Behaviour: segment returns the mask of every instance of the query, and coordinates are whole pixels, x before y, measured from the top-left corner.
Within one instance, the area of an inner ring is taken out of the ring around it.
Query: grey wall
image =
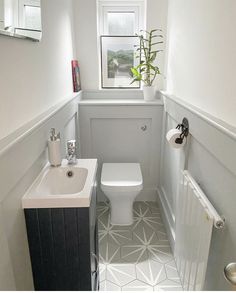
[[[132,91],[127,93],[123,91],[114,91],[116,99],[119,95],[120,100],[115,99],[112,92],[99,91],[100,93],[93,92],[92,96],[97,99],[80,102],[79,119],[81,138],[81,154],[83,158],[97,158],[99,163],[98,174],[98,179],[100,179],[100,172],[103,163],[112,163],[135,162],[140,163],[144,182],[144,187],[142,192],[138,195],[137,200],[149,200],[151,201],[156,199],[156,191],[159,180],[159,173],[162,125],[163,102],[160,99],[155,102],[146,103],[143,99],[137,99],[141,94],[141,92],[136,93]],[[98,185],[99,200],[105,200],[104,196]],[[110,99],[98,100],[100,96],[106,97],[110,94]],[[90,96],[89,92],[85,92],[84,96]],[[146,131],[142,130],[143,125],[147,127]],[[134,99],[125,101],[125,97]]]
[[[174,248],[175,226],[176,203],[179,175],[181,170],[188,169],[220,214],[226,216],[226,228],[223,230],[213,231],[213,235],[206,281],[205,289],[210,290],[228,290],[232,289],[224,278],[223,273],[224,266],[230,262],[236,262],[236,218],[235,207],[236,201],[235,197],[236,193],[236,135],[232,132],[226,126],[221,124],[212,117],[194,108],[182,103],[180,100],[166,97],[165,106],[162,153],[161,176],[161,183],[159,187],[159,194],[165,214],[165,219],[173,248]],[[177,123],[181,122],[183,117],[188,117],[190,125],[190,136],[188,139],[188,143],[182,150],[175,150],[168,145],[164,137],[169,129],[176,127]]]
[[[36,177],[47,161],[47,141],[49,133],[51,127],[54,127],[61,132],[61,149],[63,157],[65,153],[65,143],[67,139],[73,139],[77,138],[78,121],[78,106],[79,94],[73,98],[62,104],[57,105],[33,121],[28,125],[14,133],[5,143],[3,149],[3,141],[1,141],[0,156],[1,191],[0,194],[0,282],[0,290],[33,290],[31,267],[29,256],[28,245],[23,211],[21,207],[21,199],[25,192]]]
[[[211,290],[232,290],[223,277],[223,269],[226,264],[236,260],[236,220],[235,205],[236,183],[236,139],[235,134],[212,118],[199,111],[184,104],[179,100],[173,100],[167,97],[165,103],[165,111],[162,119],[163,105],[156,105],[142,106],[142,100],[138,101],[139,105],[118,105],[114,106],[115,101],[104,101],[109,105],[102,105],[101,99],[91,106],[92,101],[82,102],[80,106],[81,122],[81,150],[83,156],[98,157],[100,161],[128,159],[123,146],[130,128],[134,137],[144,143],[144,148],[148,140],[151,147],[148,152],[146,148],[140,153],[145,160],[145,152],[150,153],[150,157],[155,159],[148,167],[147,172],[151,172],[151,188],[156,188],[159,181],[159,187],[158,191],[165,214],[165,220],[171,241],[174,249],[176,199],[179,173],[184,168],[188,169],[205,192],[220,214],[226,216],[226,228],[222,231],[214,231],[205,288]],[[75,138],[78,132],[78,105],[80,96],[76,96],[66,103],[58,105],[18,131],[5,142],[1,141],[0,163],[1,185],[0,208],[0,243],[1,247],[0,256],[0,290],[28,290],[33,289],[32,278],[23,212],[21,208],[21,198],[34,179],[47,161],[46,146],[49,131],[52,126],[62,133],[62,153],[65,154],[65,143],[67,139]],[[187,146],[180,150],[173,150],[165,141],[165,133],[176,125],[185,116],[190,120],[190,135]],[[116,125],[121,139],[116,142],[116,152],[113,157],[111,152],[106,152],[109,148],[99,135],[105,125],[109,134]],[[151,129],[145,134],[139,133],[139,128],[143,122],[149,123],[152,121]],[[162,155],[160,155],[161,135],[161,125],[163,126],[162,145]],[[130,136],[126,142],[130,155],[132,148],[129,144]],[[140,155],[136,148],[131,160]],[[160,173],[156,170],[161,160]],[[150,137],[155,138],[153,142],[149,142]],[[147,140],[141,137],[146,136]],[[155,179],[156,184],[152,185]],[[135,124],[138,128],[136,132]],[[112,123],[108,123],[111,119]]]

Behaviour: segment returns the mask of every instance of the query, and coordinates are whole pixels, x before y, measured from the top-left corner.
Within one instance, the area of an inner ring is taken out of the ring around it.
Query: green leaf
[[[163,31],[160,29],[154,29],[150,31],[150,35],[151,34],[154,32],[159,31]]]
[[[150,45],[153,46],[159,44],[163,44],[165,42],[161,41],[159,42],[157,42]]]
[[[151,53],[156,53],[163,52],[163,50],[158,50],[154,51],[151,51]]]
[[[155,50],[153,47],[156,45],[163,44],[162,40],[155,39],[158,38],[163,38],[163,34],[154,33],[158,31],[163,31],[159,29],[154,29],[149,32],[144,30],[140,30],[140,35],[138,35],[140,42],[140,44],[135,46],[137,47],[135,57],[140,59],[139,61],[139,65],[135,67],[131,70],[132,74],[133,74],[134,80],[133,82],[138,81],[142,81],[147,84],[150,85],[155,79],[157,74],[160,74],[160,71],[158,67],[153,64],[156,58],[158,53],[164,51],[162,50]]]
[[[153,35],[152,38],[158,37],[163,38],[163,35]]]
[[[137,77],[140,75],[139,71],[135,68],[133,67],[130,69],[133,75]]]
[[[130,84],[133,84],[134,82],[141,81],[143,79],[136,78],[132,80]]]
[[[155,53],[153,53],[150,59],[150,61],[151,63],[155,61],[157,55],[156,51]]]
[[[140,30],[140,32],[144,32],[148,34],[149,34],[151,33],[145,30]]]

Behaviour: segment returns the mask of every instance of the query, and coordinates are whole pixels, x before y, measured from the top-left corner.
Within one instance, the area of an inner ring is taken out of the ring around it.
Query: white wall
[[[147,0],[147,16],[146,27],[148,31],[149,31],[153,29],[160,29],[163,31],[162,33],[164,37],[163,42],[164,40],[164,44],[157,47],[163,50],[163,52],[160,52],[157,58],[157,65],[159,66],[161,73],[157,78],[155,82],[156,87],[160,90],[164,89],[165,83],[166,74],[165,69],[165,64],[167,37],[166,38],[167,24],[167,23],[168,1],[166,0]]]
[[[187,0],[169,0],[168,31],[169,45],[168,60],[167,91],[218,118],[223,120],[231,125],[236,126],[236,100],[235,96],[236,90],[235,74],[236,60],[236,36],[235,32],[236,20],[236,0]]]
[[[17,128],[46,110],[53,105],[66,98],[73,92],[71,70],[71,61],[75,55],[75,51],[73,43],[73,0],[41,0],[42,10],[42,15],[43,37],[41,43],[33,42],[6,37],[0,36],[0,100],[0,139],[6,136]]]
[[[81,0],[74,0],[75,4],[75,28],[77,51],[77,57],[78,57],[81,69],[81,81],[83,89],[88,90],[95,90],[99,89],[99,77],[100,71],[99,56],[97,40],[97,19],[96,0],[91,0],[87,1]],[[159,28],[163,30],[164,35],[166,30],[167,14],[167,0],[147,0],[147,29]],[[164,54],[160,53],[160,61],[158,62],[163,72],[164,72]],[[159,89],[163,88],[163,77],[159,77],[158,82],[158,87]]]
[[[96,0],[91,0],[87,1],[81,0],[74,0],[75,6],[74,14],[75,16],[75,34],[77,51],[77,55],[80,66],[81,74],[81,84],[83,89],[99,89],[99,55],[97,43],[97,19]]]

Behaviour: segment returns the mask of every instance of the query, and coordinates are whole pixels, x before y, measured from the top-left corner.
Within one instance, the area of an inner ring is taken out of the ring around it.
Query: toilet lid
[[[137,186],[142,185],[143,181],[142,179],[142,175],[141,171],[140,164],[136,163],[104,163],[102,169],[101,180],[101,184],[104,186]]]

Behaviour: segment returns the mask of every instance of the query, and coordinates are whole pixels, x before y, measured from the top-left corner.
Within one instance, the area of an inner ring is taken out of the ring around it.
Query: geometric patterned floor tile
[[[137,244],[136,243],[129,245],[125,245],[121,247],[121,257],[124,262],[132,263],[135,264],[141,262],[142,262],[148,259],[148,254],[146,250],[146,246],[141,244]]]
[[[179,284],[180,284],[180,278],[178,273],[177,270],[174,260],[173,261],[166,264],[165,265],[166,272],[167,276],[168,279],[174,281]]]
[[[109,242],[115,244],[122,245],[128,243],[132,241],[132,230],[126,226],[122,226],[112,225],[110,222],[110,215],[103,214],[98,218],[99,238],[100,243],[105,242]]]
[[[106,279],[106,265],[100,262],[99,265],[99,274],[100,282],[107,280]]]
[[[149,256],[152,260],[157,261],[162,263],[166,263],[174,259],[173,258],[173,257],[171,249],[169,245],[167,244],[159,244],[155,245],[150,245],[148,249]]]
[[[99,235],[99,240],[100,244],[108,242],[115,245],[123,245],[128,244],[132,242],[132,231],[127,230],[122,228],[117,229],[111,228],[112,229],[104,230],[100,230]]]
[[[158,242],[158,238],[156,233],[155,231],[157,230],[153,229],[144,223],[141,223],[133,229],[133,241],[144,245],[146,246],[150,245],[155,244]]]
[[[100,289],[98,290],[103,291],[121,291],[121,288],[118,286],[114,284],[113,283],[106,280],[101,282],[100,283]]]
[[[136,280],[122,287],[122,291],[153,291],[153,287],[149,285],[146,283],[142,282],[138,280]]]
[[[99,205],[97,207],[97,216],[100,217],[103,215],[108,215],[110,209],[109,204],[110,203],[104,202],[99,202]]]
[[[149,259],[144,262],[140,263],[136,265],[137,277],[138,280],[145,282],[150,285],[153,286],[154,286],[163,281],[167,278],[164,265],[160,263],[158,263],[150,259]]]
[[[162,231],[156,231],[157,236],[160,241],[167,241],[169,244],[167,233]]]
[[[135,202],[133,207],[134,223],[129,226],[119,226],[110,224],[110,208],[108,202],[103,202],[98,204],[97,211],[99,231],[100,276],[100,290],[105,291],[161,291],[182,290],[176,266],[169,243],[167,235],[161,217],[160,210],[156,202]]]
[[[142,262],[148,259],[149,255],[148,254],[149,249],[156,243],[158,242],[158,239],[156,234],[154,230],[150,229],[150,227],[146,227],[142,224],[139,224],[133,231],[133,243],[131,243],[127,245],[123,245],[121,248],[121,257],[126,261],[128,261],[134,263]]]
[[[121,263],[119,264],[112,264],[108,266],[107,265],[106,274],[106,279],[111,282],[121,287],[128,284],[136,279],[136,276],[135,265],[131,264]]]
[[[144,202],[134,202],[133,209],[134,217],[138,217],[142,218],[145,217],[152,216],[152,214],[150,208],[147,204],[144,204]]]
[[[108,242],[106,242],[99,246],[99,251],[100,263],[105,264],[119,263],[121,258],[120,252],[120,248],[121,249],[119,245],[115,245]]]
[[[146,205],[144,209],[139,208],[141,207],[140,206],[134,210],[134,228],[140,224],[141,223],[146,225],[155,230],[159,230],[160,231],[165,232],[165,229],[162,223],[162,222],[161,218],[159,214],[152,214],[150,210]]]
[[[154,287],[154,291],[183,291],[182,286],[179,284],[178,284],[171,280],[166,279],[166,280],[160,283],[156,286]]]

